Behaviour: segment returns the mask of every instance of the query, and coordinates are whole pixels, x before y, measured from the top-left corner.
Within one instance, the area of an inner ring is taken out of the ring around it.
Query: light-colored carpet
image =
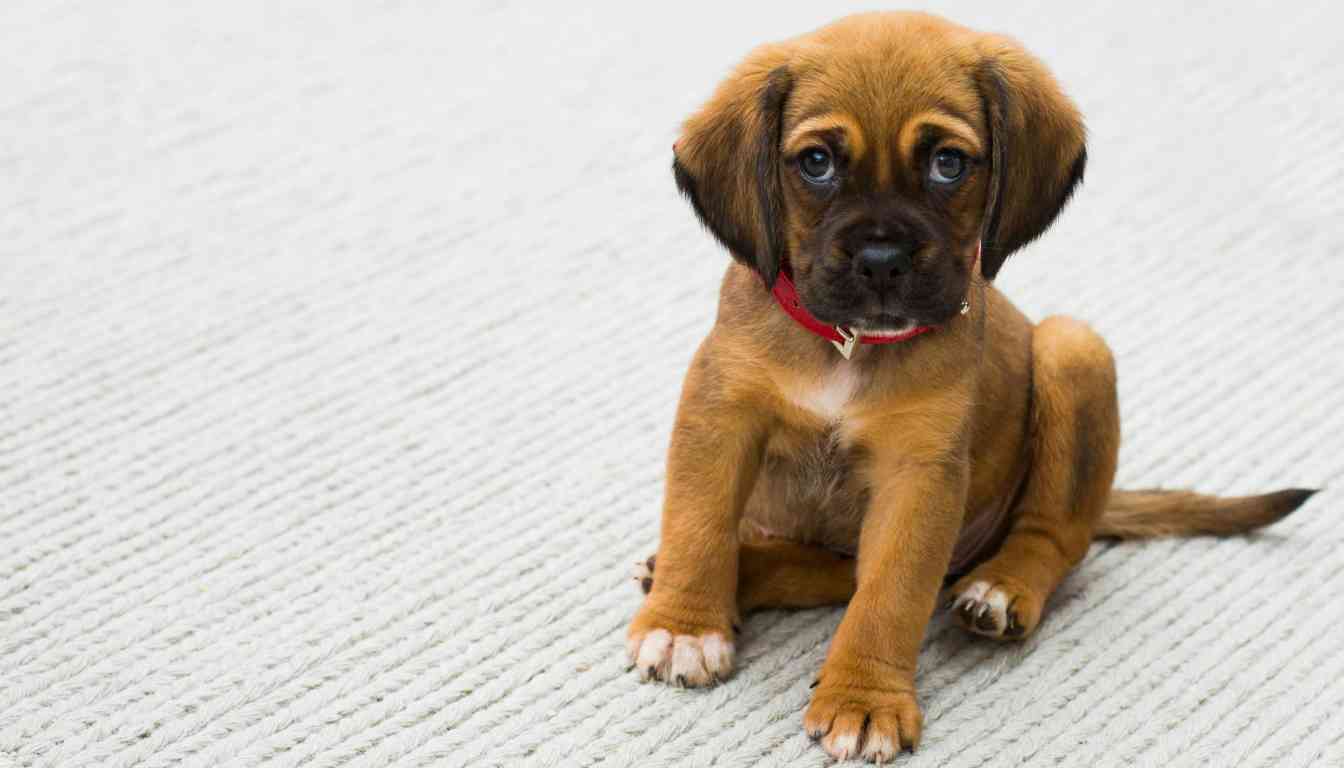
[[[668,163],[677,123],[752,44],[808,29],[843,12],[833,5],[365,3],[357,14],[331,4],[6,3],[0,18],[0,511],[0,767],[153,766],[819,766],[827,760],[800,732],[809,686],[841,611],[767,612],[748,621],[739,674],[708,693],[640,685],[621,659],[623,626],[639,601],[625,574],[655,547],[665,447],[683,368],[712,318],[724,257],[675,194]],[[1340,20],[1325,2],[1154,9],[1029,2],[942,7],[964,23],[1016,34],[1051,64],[1090,119],[1089,180],[1051,233],[1007,265],[1000,284],[1034,316],[1063,311],[1089,319],[1113,344],[1122,371],[1124,485],[1191,485],[1220,493],[1339,483],[1344,474],[1344,115]],[[1257,537],[1094,547],[1031,641],[1011,648],[967,638],[938,617],[921,661],[927,740],[907,765],[1344,765],[1344,528],[1339,491],[1327,490],[1295,516]]]

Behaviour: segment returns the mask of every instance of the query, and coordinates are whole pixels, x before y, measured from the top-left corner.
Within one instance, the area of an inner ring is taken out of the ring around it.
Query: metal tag
[[[846,360],[850,359],[856,346],[857,346],[859,337],[857,333],[853,333],[842,326],[836,325],[835,329],[843,339],[843,342],[839,341],[831,340],[831,342]]]

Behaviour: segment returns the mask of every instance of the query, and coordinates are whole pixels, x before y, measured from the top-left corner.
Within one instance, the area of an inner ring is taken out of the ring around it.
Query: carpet
[[[844,12],[843,4],[459,3],[7,3],[0,19],[0,505],[0,768],[172,766],[821,766],[829,761],[800,731],[811,682],[842,611],[761,612],[746,623],[737,675],[711,691],[640,685],[622,660],[624,625],[640,601],[627,571],[656,547],[664,455],[682,372],[712,321],[725,257],[676,194],[669,167],[677,124],[753,44],[810,29]],[[920,657],[925,744],[901,765],[1344,765],[1344,520],[1340,516],[1344,434],[1344,109],[1339,7],[1325,2],[1154,5],[1026,2],[1007,4],[948,3],[930,7],[972,26],[1015,34],[1050,65],[1089,119],[1088,179],[1050,233],[1008,262],[998,282],[1034,318],[1062,312],[1085,318],[1109,340],[1118,358],[1125,439],[1118,484],[1238,493],[1292,486],[1327,486],[1294,517],[1249,537],[1096,546],[1055,597],[1037,636],[1008,647],[968,637],[937,616]]]

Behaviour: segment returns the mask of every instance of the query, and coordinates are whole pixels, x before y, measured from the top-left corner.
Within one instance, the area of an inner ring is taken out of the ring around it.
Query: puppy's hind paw
[[[656,561],[656,554],[649,556],[646,560],[636,563],[632,571],[632,578],[645,596],[651,592],[653,585],[653,578]]]
[[[1022,638],[1034,631],[1041,616],[1042,601],[1031,592],[1008,581],[979,575],[974,572],[953,586],[948,605],[956,620],[968,631],[995,639],[1012,640]]]

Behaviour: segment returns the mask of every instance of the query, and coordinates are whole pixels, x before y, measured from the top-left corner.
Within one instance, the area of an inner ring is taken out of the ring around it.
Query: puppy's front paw
[[[950,591],[949,606],[957,620],[966,629],[977,634],[997,639],[1018,639],[1030,634],[1039,623],[1043,601],[1032,592],[1009,579],[982,572],[978,569],[956,583]]]
[[[683,687],[699,687],[721,682],[731,674],[734,659],[733,620],[679,620],[670,618],[668,612],[661,612],[650,597],[632,622],[627,637],[627,657],[644,681],[655,680],[671,683]]]
[[[831,685],[823,680],[818,685],[804,719],[805,732],[822,746],[829,755],[841,760],[858,758],[881,763],[893,760],[900,751],[913,751],[919,742],[922,728],[922,715],[913,691],[846,685]]]

